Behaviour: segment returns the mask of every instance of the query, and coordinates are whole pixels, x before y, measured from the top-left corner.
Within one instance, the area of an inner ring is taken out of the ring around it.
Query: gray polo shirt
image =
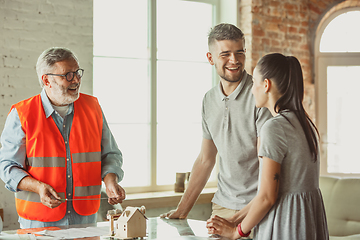
[[[255,104],[255,100],[251,92],[252,84],[252,76],[245,72],[243,77],[240,83],[234,92],[229,96],[225,96],[222,91],[221,82],[205,94],[203,101],[203,110],[202,114],[203,122],[203,138],[212,139],[218,151],[219,162],[218,189],[212,201],[217,204],[226,208],[239,210],[252,200],[257,192],[259,163],[257,156],[257,138],[259,135],[261,127],[267,119],[271,118],[270,112],[265,108],[256,108]]]

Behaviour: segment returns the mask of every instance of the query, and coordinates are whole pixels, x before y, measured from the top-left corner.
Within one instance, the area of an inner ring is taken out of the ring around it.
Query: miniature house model
[[[120,209],[115,209],[111,210],[108,210],[107,214],[107,218],[110,222],[110,236],[115,236],[114,225],[114,220],[116,220],[121,216],[122,212],[122,210]]]
[[[147,217],[144,215],[145,211],[145,206],[140,209],[136,207],[127,207],[123,212],[116,222],[115,233],[115,237],[124,239],[139,238],[146,237],[146,223]]]

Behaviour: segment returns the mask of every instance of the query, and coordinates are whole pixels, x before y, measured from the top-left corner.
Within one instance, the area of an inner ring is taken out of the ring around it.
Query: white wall
[[[0,0],[0,131],[2,132],[6,117],[12,104],[40,93],[41,89],[38,83],[35,67],[38,56],[47,48],[55,46],[59,46],[66,47],[74,51],[79,59],[81,67],[85,69],[81,91],[85,93],[92,94],[92,53],[93,43],[92,39],[93,11],[93,5],[92,0],[30,0]],[[0,180],[0,208],[4,208],[4,229],[14,229],[20,227],[18,226],[13,193],[4,188],[4,183]]]

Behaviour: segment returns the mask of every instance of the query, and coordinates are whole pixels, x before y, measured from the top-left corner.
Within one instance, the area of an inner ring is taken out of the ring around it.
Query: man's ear
[[[42,76],[42,81],[44,85],[45,86],[49,86],[50,84],[48,77],[49,76],[45,74],[43,75]]]
[[[206,55],[208,60],[211,65],[214,65],[213,58],[212,59],[212,54],[209,52],[208,51]]]

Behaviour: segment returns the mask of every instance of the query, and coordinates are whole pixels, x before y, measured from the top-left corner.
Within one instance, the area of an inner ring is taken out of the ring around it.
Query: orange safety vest
[[[19,102],[11,107],[17,110],[23,130],[26,136],[26,170],[32,177],[53,187],[62,198],[66,198],[66,184],[68,176],[66,174],[66,166],[70,160],[72,164],[73,188],[73,199],[79,198],[83,199],[88,198],[99,198],[99,200],[82,200],[72,201],[74,209],[79,215],[91,215],[98,211],[100,204],[101,176],[101,147],[102,129],[103,121],[101,108],[96,98],[85,94],[80,94],[79,99],[74,102],[74,113],[72,125],[69,138],[69,143],[71,154],[71,159],[66,159],[66,148],[64,140],[59,130],[52,117],[46,118],[40,95],[35,96],[26,100]],[[51,209],[42,204],[39,195],[35,193],[26,191],[20,191],[14,194],[18,215],[26,219],[47,222],[59,221],[66,215],[66,201],[56,208]]]

